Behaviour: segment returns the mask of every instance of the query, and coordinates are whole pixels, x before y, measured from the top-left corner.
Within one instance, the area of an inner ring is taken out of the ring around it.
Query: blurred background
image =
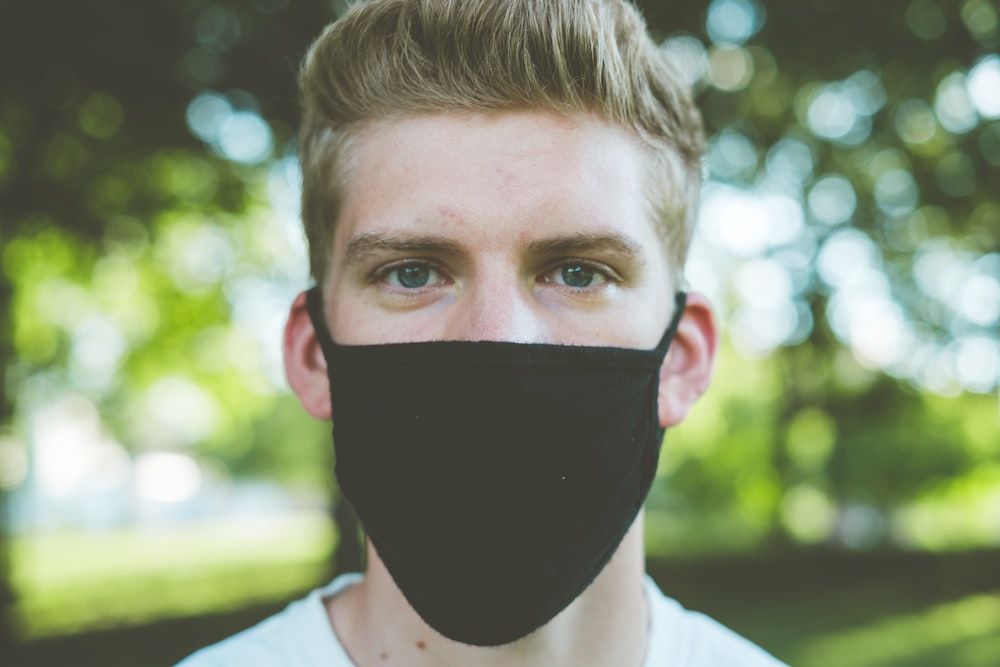
[[[715,302],[725,333],[716,382],[686,423],[668,434],[647,514],[649,568],[667,593],[746,634],[798,667],[1000,666],[1000,7],[995,0],[716,0],[640,3],[655,34],[697,91],[710,136],[701,224],[688,271],[689,282]],[[299,225],[295,71],[307,45],[345,3],[296,0],[37,0],[0,2],[0,420],[0,588],[3,665],[168,665],[199,647],[253,623],[337,572],[358,567],[359,528],[334,488],[328,427],[306,417],[284,382],[279,341],[288,305],[309,284],[304,241]]]

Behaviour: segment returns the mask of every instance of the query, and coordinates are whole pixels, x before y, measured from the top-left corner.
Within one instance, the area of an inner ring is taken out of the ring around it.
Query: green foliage
[[[803,223],[795,239],[769,241],[753,252],[725,245],[752,216],[742,210],[709,251],[717,303],[729,332],[714,385],[686,422],[667,436],[648,518],[651,551],[733,550],[796,541],[854,546],[999,544],[1000,536],[979,519],[943,538],[912,516],[952,516],[956,508],[980,506],[991,491],[983,472],[1000,467],[1000,425],[993,382],[976,375],[977,363],[998,340],[990,290],[999,277],[1000,200],[988,185],[1000,179],[1000,120],[970,106],[968,80],[998,44],[997,7],[990,1],[868,3],[733,0],[737,9],[750,7],[758,24],[744,39],[712,37],[705,20],[720,3],[641,3],[667,52],[683,36],[704,115],[710,140],[707,164],[710,183],[740,192],[784,195]],[[0,353],[15,399],[0,419],[26,425],[33,410],[66,394],[83,395],[99,409],[104,430],[131,451],[180,450],[240,478],[268,477],[323,490],[331,484],[327,426],[309,421],[281,383],[273,325],[307,279],[299,236],[286,232],[295,194],[284,168],[296,127],[295,63],[332,14],[335,3],[107,1],[69,4],[54,12],[44,3],[8,3],[0,8],[0,177],[3,297],[11,330]],[[788,312],[754,311],[754,298],[783,292],[773,281],[750,290],[742,272],[766,265],[771,278],[787,279],[794,331],[763,345],[753,322],[777,323]],[[228,144],[222,125],[237,114],[262,132],[257,152]],[[823,251],[849,230],[854,255],[824,264]],[[224,110],[193,122],[193,99]],[[857,303],[878,295],[874,309],[856,310]],[[910,346],[898,355],[886,341]],[[878,338],[896,325],[903,335]]]

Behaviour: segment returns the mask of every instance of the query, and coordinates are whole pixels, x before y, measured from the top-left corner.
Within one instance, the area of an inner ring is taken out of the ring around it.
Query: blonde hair
[[[593,114],[632,131],[650,155],[649,204],[678,280],[693,232],[700,183],[700,161],[703,149],[702,124],[689,91],[647,33],[643,19],[632,5],[622,0],[371,0],[356,4],[322,33],[307,52],[299,77],[304,115],[300,136],[300,158],[303,175],[302,215],[310,250],[311,271],[317,285],[324,283],[351,156],[351,145],[367,122],[413,114],[459,110],[490,112],[509,110],[545,110],[568,114]]]

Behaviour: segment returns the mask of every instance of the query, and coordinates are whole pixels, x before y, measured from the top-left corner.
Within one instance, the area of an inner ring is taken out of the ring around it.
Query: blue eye
[[[564,265],[561,269],[561,274],[562,282],[568,286],[578,288],[582,288],[590,286],[593,282],[595,275],[595,270],[587,265],[577,264]]]
[[[428,266],[422,265],[407,265],[393,270],[393,274],[396,278],[400,286],[407,288],[414,289],[426,286],[430,279],[431,272]]]
[[[612,280],[607,272],[600,267],[581,261],[571,261],[563,264],[547,275],[546,281],[575,289],[581,289],[594,288],[608,283]]]
[[[430,286],[438,285],[444,283],[444,276],[431,265],[426,262],[412,262],[388,267],[379,274],[378,280],[396,288],[407,290],[415,290]]]

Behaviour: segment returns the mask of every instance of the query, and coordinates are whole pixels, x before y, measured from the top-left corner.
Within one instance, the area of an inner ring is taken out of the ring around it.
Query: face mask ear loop
[[[314,286],[306,292],[306,301],[307,311],[309,315],[319,343],[325,357],[329,359],[335,346],[325,320],[322,298],[322,294],[318,286]]]
[[[657,349],[665,354],[676,334],[686,306],[687,297],[687,293],[683,291],[678,291],[675,295],[675,310],[670,323],[663,337],[657,346]]]
[[[635,504],[636,512],[640,509],[645,501],[646,496],[654,480],[657,468],[661,445],[665,430],[657,424],[650,427],[656,431],[652,446],[648,447],[645,452],[642,478]],[[669,325],[656,349],[665,357],[666,353],[676,334],[686,306],[687,293],[679,290],[675,295],[675,310]],[[649,406],[650,414],[658,415],[658,382],[655,390],[651,392]]]

